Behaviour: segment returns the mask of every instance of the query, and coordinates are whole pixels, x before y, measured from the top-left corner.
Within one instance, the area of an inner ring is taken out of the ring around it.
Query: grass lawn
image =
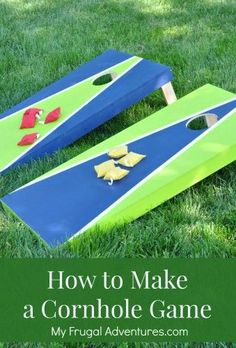
[[[0,0],[0,77],[0,112],[19,102],[107,49],[112,48],[125,51],[169,65],[174,69],[174,86],[178,98],[208,82],[236,93],[235,68],[236,36],[235,31],[236,2],[228,0],[187,0],[53,0]],[[195,186],[174,198],[122,229],[116,228],[105,233],[86,233],[78,239],[75,249],[65,246],[55,249],[46,248],[22,223],[5,214],[0,207],[0,255],[8,257],[76,257],[236,257],[236,181],[235,177],[236,163],[232,164]],[[71,158],[166,105],[160,91],[155,93],[69,147],[51,156],[16,169],[4,176],[0,176],[0,197]],[[160,345],[147,345],[152,348]]]

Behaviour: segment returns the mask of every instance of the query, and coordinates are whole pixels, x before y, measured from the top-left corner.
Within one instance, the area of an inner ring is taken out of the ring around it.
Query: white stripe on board
[[[128,145],[133,142],[139,140],[155,133],[157,133],[165,129],[175,125],[198,115],[204,113],[210,109],[222,106],[236,99],[234,96],[233,98],[225,102],[214,105],[200,111],[194,114],[188,115],[177,121],[169,124],[163,127],[145,134],[142,134],[144,135],[132,139],[127,142],[116,145],[117,146]],[[106,150],[99,153],[93,156],[87,158],[71,165],[56,172],[51,173],[47,175],[43,175],[42,177],[37,178],[12,192],[13,193],[36,183],[47,179],[55,175],[59,174],[63,172],[71,169],[84,163],[102,155],[108,153],[109,149],[106,149]]]
[[[201,139],[208,134],[214,129],[216,128],[232,115],[236,110],[236,108],[232,110],[221,119],[203,133],[178,152],[159,167],[157,168],[137,184],[111,205],[96,217],[70,238],[69,241],[73,240],[75,237],[84,232],[88,229],[94,225],[105,215],[122,201],[133,192],[136,190],[152,177],[183,153],[188,149],[194,144],[198,142]]]
[[[23,153],[21,154],[12,161],[7,164],[1,171],[3,171],[10,167],[10,166],[16,162],[22,157],[30,151],[35,147],[39,145],[41,141],[45,139],[47,137],[52,133],[64,123],[66,122],[84,107],[88,104],[94,99],[101,94],[112,85],[116,82],[129,71],[135,66],[143,60],[142,58],[138,58],[140,59],[135,62],[127,69],[115,79],[108,83],[107,86],[97,93],[83,104],[76,110],[65,119],[62,121],[57,125],[50,131],[42,137],[36,142],[28,149]]]

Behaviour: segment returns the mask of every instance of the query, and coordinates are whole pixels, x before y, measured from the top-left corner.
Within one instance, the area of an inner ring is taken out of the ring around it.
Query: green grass
[[[0,112],[19,102],[28,96],[109,48],[126,51],[142,57],[159,61],[172,67],[175,75],[174,84],[177,96],[180,97],[208,82],[236,93],[235,74],[235,54],[236,48],[235,21],[236,1],[202,0],[198,1],[168,0],[43,0],[39,1],[27,0],[0,0],[0,54],[1,58],[0,71]],[[86,233],[78,239],[76,247],[63,246],[56,249],[48,248],[40,241],[21,223],[0,210],[0,255],[7,257],[78,257],[224,257],[236,257],[236,182],[235,177],[236,163],[234,163],[122,229],[118,228],[102,233]],[[163,107],[165,103],[160,92],[156,92],[122,114],[69,147],[51,156],[16,169],[4,176],[0,176],[0,197],[123,129]],[[177,347],[177,345],[160,345],[164,347]],[[147,346],[158,348],[159,344]],[[193,345],[181,345],[181,347],[189,347]],[[212,343],[205,346],[213,347]]]

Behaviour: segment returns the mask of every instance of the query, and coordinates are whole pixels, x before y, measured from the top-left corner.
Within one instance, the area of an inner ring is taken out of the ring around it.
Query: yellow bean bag
[[[98,179],[99,178],[104,177],[108,171],[114,169],[115,167],[114,162],[113,160],[110,160],[106,161],[101,163],[101,164],[94,166],[95,171],[96,171]]]
[[[111,182],[118,180],[120,180],[126,176],[127,174],[128,176],[129,171],[121,168],[120,167],[116,167],[108,171],[104,177],[104,180],[111,180]]]
[[[120,164],[127,167],[133,167],[139,163],[142,160],[147,156],[140,154],[132,152],[130,152],[125,156],[121,158],[118,162]]]
[[[126,155],[127,153],[128,155],[128,146],[126,145],[122,146],[120,146],[110,150],[108,153],[109,157],[117,159],[122,157]]]

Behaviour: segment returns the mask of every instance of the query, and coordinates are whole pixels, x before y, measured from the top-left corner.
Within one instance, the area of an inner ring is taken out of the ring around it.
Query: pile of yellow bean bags
[[[107,155],[112,159],[110,159],[95,166],[94,167],[98,178],[102,178],[105,180],[109,180],[111,185],[114,181],[120,180],[129,174],[129,170],[121,168],[120,165],[131,168],[135,166],[146,157],[145,155],[133,152],[128,152],[128,145],[123,145],[110,150]]]

